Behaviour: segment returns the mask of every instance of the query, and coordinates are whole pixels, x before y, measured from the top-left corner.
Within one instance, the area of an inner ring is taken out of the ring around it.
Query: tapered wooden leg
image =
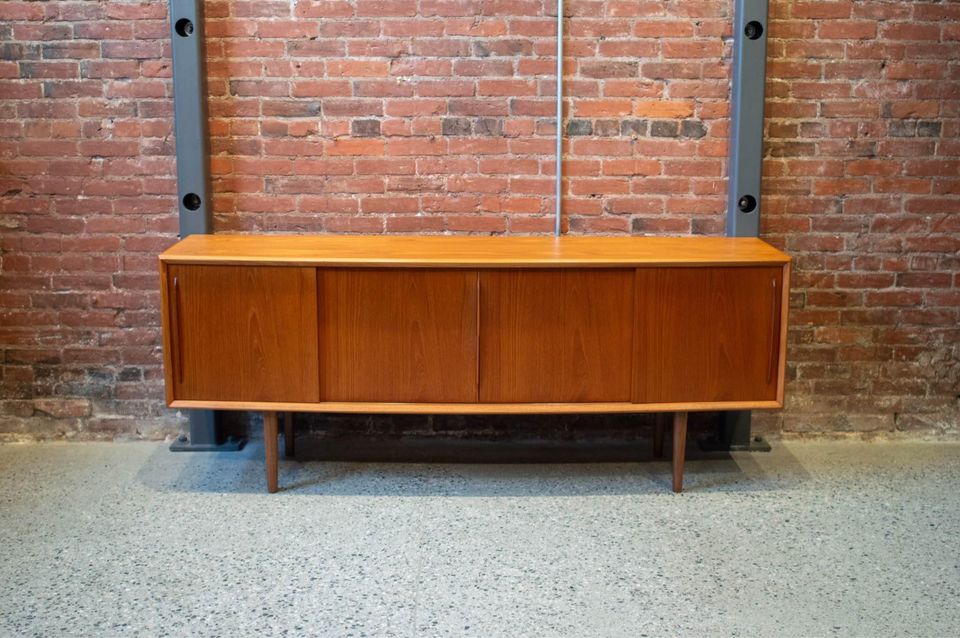
[[[675,412],[673,420],[673,457],[672,461],[673,477],[673,492],[681,492],[683,487],[683,476],[688,413],[686,412]]]
[[[664,429],[664,425],[665,415],[657,413],[656,417],[654,433],[654,458],[663,458]]]
[[[269,493],[275,493],[278,489],[278,416],[276,412],[263,412],[265,460],[267,488]]]
[[[286,412],[284,415],[284,452],[285,458],[291,458],[295,455],[294,444],[293,417],[293,412]]]

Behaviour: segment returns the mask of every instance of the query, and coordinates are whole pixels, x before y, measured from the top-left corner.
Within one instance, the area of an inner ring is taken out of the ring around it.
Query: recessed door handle
[[[175,338],[174,355],[170,360],[175,361],[175,375],[180,385],[184,381],[183,358],[183,346],[181,320],[180,314],[181,300],[180,286],[178,276],[173,276],[173,329]]]
[[[778,286],[776,278],[772,279],[771,307],[770,314],[772,324],[769,354],[768,375],[767,383],[773,382],[775,377],[778,359],[778,338],[780,330],[780,316],[778,300]]]

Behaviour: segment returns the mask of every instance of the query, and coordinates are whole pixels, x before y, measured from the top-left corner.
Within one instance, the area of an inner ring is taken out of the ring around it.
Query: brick
[[[79,68],[78,63],[71,61],[66,62],[22,62],[20,65],[20,77],[26,79],[32,78],[65,79],[77,78],[79,74]]]
[[[454,135],[458,136],[469,135],[472,133],[472,121],[467,118],[444,118],[442,121],[442,135]]]
[[[533,54],[533,46],[531,40],[521,39],[511,39],[497,38],[499,39],[481,40],[473,40],[471,54],[476,57],[504,57],[529,56]]]
[[[343,56],[344,47],[342,42],[334,42],[327,40],[301,39],[282,43],[263,43],[275,48],[278,46],[283,45],[288,56],[299,58]],[[250,51],[250,57],[259,57],[255,51]],[[340,72],[335,75],[355,75],[348,72],[344,73]]]
[[[52,42],[43,44],[40,48],[42,58],[46,60],[81,59],[100,58],[100,44],[93,42],[77,42]],[[82,26],[78,24],[78,28]]]
[[[585,119],[572,119],[567,122],[566,133],[567,136],[589,136],[593,134],[593,124],[591,120]]]
[[[474,131],[476,135],[495,136],[500,136],[503,134],[504,126],[504,120],[495,118],[490,118],[480,117],[482,118],[477,118],[474,124]]]
[[[412,97],[414,94],[414,87],[406,83],[388,80],[356,80],[352,82],[353,90],[353,95],[357,97]]]
[[[415,0],[357,0],[356,9],[356,15],[361,16],[384,17],[411,17],[416,15],[417,4]]]
[[[352,93],[352,87],[349,81],[345,80],[302,80],[304,81],[293,81],[290,94],[294,97],[349,97]]]
[[[600,78],[629,78],[636,77],[639,72],[639,63],[635,62],[625,62],[604,61],[600,62],[585,62],[580,64],[580,74],[585,77]]]
[[[389,233],[436,233],[444,230],[444,219],[437,217],[420,215],[410,216],[396,215],[387,217],[385,221],[386,226],[385,231]]]
[[[524,102],[520,100],[512,100],[508,106],[503,100],[495,99],[465,99],[455,98],[447,101],[447,109],[451,115],[474,116],[504,116],[509,114],[508,109],[513,108],[513,104]]]
[[[451,177],[447,186],[449,192],[498,193],[503,193],[507,191],[509,186],[509,179],[506,177],[494,177],[484,176],[482,177]]]
[[[594,121],[594,134],[598,136],[618,136],[620,133],[620,124],[619,120],[613,119],[599,119]]]
[[[477,96],[510,96],[537,95],[537,88],[535,83],[530,80],[488,80],[480,79],[477,84]]]
[[[475,94],[475,86],[473,82],[467,81],[425,81],[421,80],[416,82],[416,93],[421,97],[469,97]]]
[[[331,19],[332,18],[347,18],[353,16],[353,5],[346,0],[297,0],[294,12],[296,16]]]
[[[642,40],[630,38],[632,39],[618,40],[607,39],[600,42],[599,49],[600,56],[605,57],[652,58],[657,56],[658,50],[657,42],[652,40]],[[633,64],[631,71],[626,77],[633,77],[637,75],[638,69],[636,63],[626,63]]]
[[[876,38],[877,32],[877,22],[868,20],[830,20],[819,24],[819,38],[830,39],[850,40],[861,39],[859,40]]]
[[[458,139],[454,138],[449,141],[449,152],[455,155],[464,154],[473,156],[476,155],[501,155],[507,153],[509,148],[507,142],[504,140],[478,138]],[[444,164],[444,170],[456,170],[460,166],[460,162],[455,162],[448,165]],[[475,165],[470,163],[469,167],[475,169]]]
[[[645,120],[626,119],[621,121],[621,135],[628,136],[634,136],[639,137],[648,135],[649,126],[649,122]]]
[[[657,120],[650,123],[650,135],[653,137],[677,137],[679,132],[678,121]]]
[[[412,156],[421,155],[445,155],[447,152],[446,140],[413,139],[411,140],[391,140],[386,143],[386,155]]]
[[[661,161],[652,159],[648,160],[637,159],[621,160],[611,160],[603,160],[603,171],[604,175],[634,176],[648,176],[659,175],[662,170]]]
[[[678,58],[691,58],[700,60],[713,57],[719,57],[723,51],[723,43],[718,39],[712,39],[710,40],[700,41],[696,40],[688,41],[664,40],[661,45],[662,47],[662,54],[665,59]]]
[[[139,74],[139,65],[133,61],[99,61],[83,60],[80,65],[80,77],[93,79],[100,78],[136,78]]]
[[[613,117],[631,115],[632,104],[630,100],[624,99],[614,99],[592,100],[582,99],[577,101],[574,107],[575,115],[582,118],[597,117]]]
[[[74,418],[90,416],[92,408],[90,401],[85,399],[35,399],[33,402],[33,407],[35,411],[56,418]]]
[[[327,63],[327,69],[328,75],[333,76],[362,77],[386,77],[389,73],[389,63],[385,61],[372,60],[368,61],[364,60],[332,60]]]
[[[6,21],[23,20],[31,20],[38,21],[43,19],[44,15],[43,5],[31,2],[23,2],[7,1],[0,4],[0,20]]]
[[[452,74],[453,63],[449,60],[437,59],[401,59],[391,61],[390,71],[391,75],[402,76],[427,76],[446,77]]]
[[[798,2],[793,4],[791,8],[791,16],[795,18],[811,18],[815,19],[824,18],[847,18],[851,16],[853,3],[848,0],[842,0],[838,1],[808,2]]]
[[[507,217],[500,215],[447,215],[446,218],[445,230],[453,232],[484,233],[502,233],[506,231],[507,223]]]
[[[921,121],[917,123],[917,137],[940,137],[942,130],[942,122],[936,121]]]
[[[911,22],[887,22],[882,29],[882,36],[891,40],[938,40],[940,37],[940,26],[937,24],[926,24]]]
[[[455,39],[433,38],[416,38],[411,45],[411,54],[417,56],[435,56],[457,58],[469,57],[474,54],[474,49],[467,40]]]
[[[915,137],[917,133],[917,122],[914,120],[895,120],[888,123],[888,134],[893,137]]]
[[[707,129],[704,123],[702,122],[691,120],[682,120],[680,127],[680,134],[684,137],[698,139],[704,137],[707,133]]]
[[[352,135],[356,137],[378,137],[381,133],[381,124],[379,120],[369,119],[363,120],[354,120],[351,124]]]
[[[693,103],[688,101],[639,101],[635,103],[633,110],[633,115],[650,118],[685,118],[693,115]]]

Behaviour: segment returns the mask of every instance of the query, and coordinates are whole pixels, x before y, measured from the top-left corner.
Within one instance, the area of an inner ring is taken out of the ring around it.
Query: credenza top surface
[[[784,264],[791,260],[787,255],[757,238],[704,237],[562,236],[481,236],[283,235],[248,234],[244,235],[191,235],[159,255],[162,262],[174,264],[343,266],[366,267],[479,267],[497,268],[654,266],[661,265],[691,266]]]

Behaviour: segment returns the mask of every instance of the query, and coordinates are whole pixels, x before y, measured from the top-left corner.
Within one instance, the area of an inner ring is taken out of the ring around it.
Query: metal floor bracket
[[[704,452],[733,452],[737,451],[756,452],[770,452],[772,448],[769,442],[764,438],[760,436],[754,436],[749,438],[748,442],[744,445],[738,443],[734,444],[712,438],[703,440],[699,444],[699,449]]]
[[[179,436],[170,446],[170,451],[177,452],[195,451],[199,452],[220,451],[239,451],[245,446],[247,439],[243,437],[230,436],[222,437],[218,434],[217,413],[211,410],[191,410],[187,412],[190,424],[190,433]]]
[[[190,439],[188,435],[180,435],[170,446],[169,450],[172,452],[232,452],[242,450],[247,442],[246,438],[227,437],[222,443],[213,443],[207,444],[193,443]]]

